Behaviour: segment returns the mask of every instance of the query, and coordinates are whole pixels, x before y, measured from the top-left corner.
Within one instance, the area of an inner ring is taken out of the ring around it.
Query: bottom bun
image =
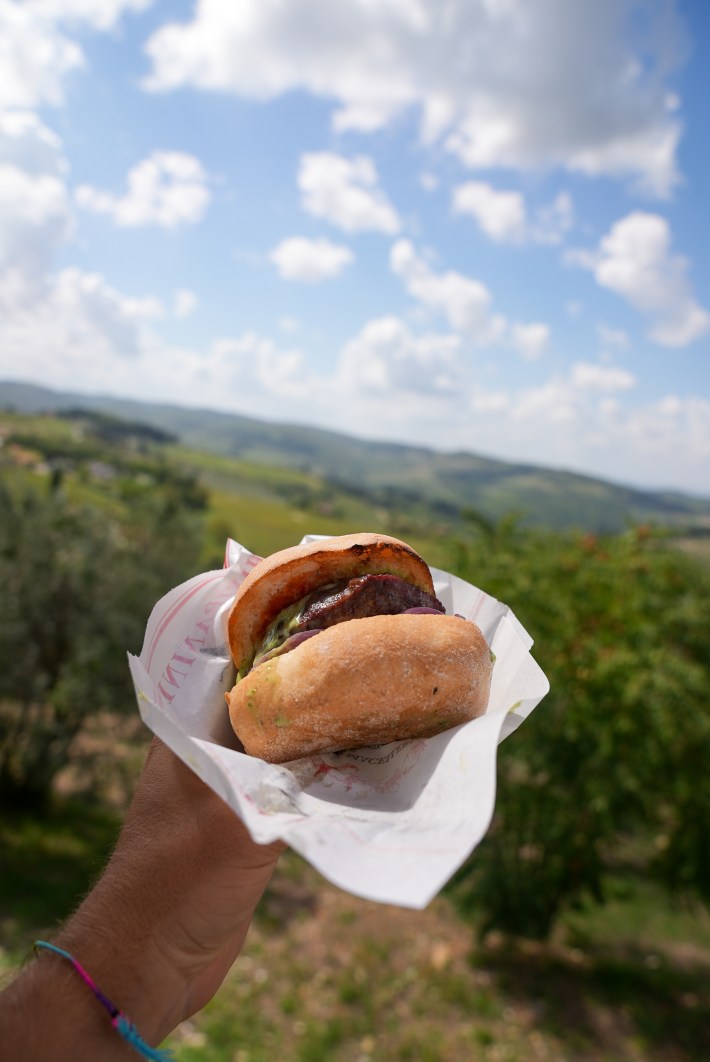
[[[232,725],[247,753],[276,764],[324,751],[336,751],[408,738],[432,736],[484,713],[488,704],[492,666],[488,645],[476,625],[459,617],[422,614],[371,617],[346,621],[320,632],[290,652],[261,664],[240,681],[227,696]]]

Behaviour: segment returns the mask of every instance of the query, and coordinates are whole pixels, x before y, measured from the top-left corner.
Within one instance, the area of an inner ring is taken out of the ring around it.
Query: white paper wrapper
[[[357,896],[417,909],[430,901],[482,839],[491,821],[495,799],[497,745],[526,718],[550,688],[546,677],[530,655],[532,640],[508,607],[452,574],[432,568],[436,594],[447,609],[477,622],[496,657],[489,705],[486,715],[433,738],[399,742],[375,748],[309,757],[284,765],[272,765],[238,752],[223,697],[235,680],[226,637],[226,619],[237,587],[260,558],[232,540],[227,543],[226,569],[198,575],[165,595],[150,615],[140,657],[128,657],[141,715],[147,726],[235,810],[259,844],[282,838],[332,882]],[[321,537],[309,534],[304,543]]]

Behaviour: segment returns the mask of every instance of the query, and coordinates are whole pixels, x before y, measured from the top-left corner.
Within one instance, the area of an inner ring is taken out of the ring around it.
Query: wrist
[[[158,1044],[183,1020],[198,1010],[211,998],[241,948],[255,908],[270,877],[282,845],[264,847],[235,844],[235,835],[226,846],[232,853],[228,874],[222,874],[220,891],[215,893],[213,875],[220,862],[217,848],[197,851],[189,841],[190,831],[185,829],[180,855],[157,844],[152,852],[153,872],[150,888],[132,869],[119,845],[102,878],[54,940],[84,966],[101,989],[130,1019],[150,1044]],[[219,893],[223,893],[226,901],[225,915],[220,917]],[[238,832],[248,836],[239,822]],[[169,878],[163,867],[173,868]],[[215,961],[219,951],[223,961]]]
[[[40,956],[24,969],[2,995],[0,1002],[0,1026],[3,1057],[21,1059],[25,1062],[93,1062],[99,1058],[104,1062],[128,1062],[138,1056],[113,1027],[109,1015],[71,967],[59,956],[47,954]]]
[[[143,925],[135,910],[128,910],[123,897],[106,895],[112,891],[102,882],[56,937],[56,944],[67,951],[85,968],[101,991],[132,1023],[145,1041],[155,1047],[182,1019],[182,1010],[187,990],[185,980],[168,960],[156,934],[156,927]],[[98,1009],[103,1010],[98,1001],[93,1000]],[[89,990],[80,984],[90,996]]]

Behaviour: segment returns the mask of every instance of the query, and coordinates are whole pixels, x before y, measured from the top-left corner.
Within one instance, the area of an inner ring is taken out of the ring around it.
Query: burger
[[[226,697],[232,727],[247,753],[275,764],[326,751],[339,751],[410,738],[429,737],[483,714],[487,707],[493,662],[489,647],[477,625],[457,615],[448,615],[435,595],[431,572],[422,558],[406,543],[385,535],[362,533],[330,538],[286,549],[258,563],[238,589],[228,619],[229,646],[237,670],[236,683]]]

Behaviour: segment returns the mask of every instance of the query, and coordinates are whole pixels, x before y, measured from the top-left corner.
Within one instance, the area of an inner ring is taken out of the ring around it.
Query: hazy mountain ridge
[[[311,470],[337,483],[406,505],[410,499],[424,500],[440,511],[475,510],[492,521],[514,511],[529,522],[555,527],[576,526],[595,531],[617,530],[630,522],[653,522],[686,529],[710,529],[710,500],[671,491],[647,491],[611,483],[572,472],[492,459],[464,452],[443,453],[404,444],[363,440],[318,428],[263,421],[241,415],[102,396],[60,392],[23,383],[0,381],[0,406],[23,412],[59,412],[81,407],[146,424],[178,437],[183,446],[268,464]]]

